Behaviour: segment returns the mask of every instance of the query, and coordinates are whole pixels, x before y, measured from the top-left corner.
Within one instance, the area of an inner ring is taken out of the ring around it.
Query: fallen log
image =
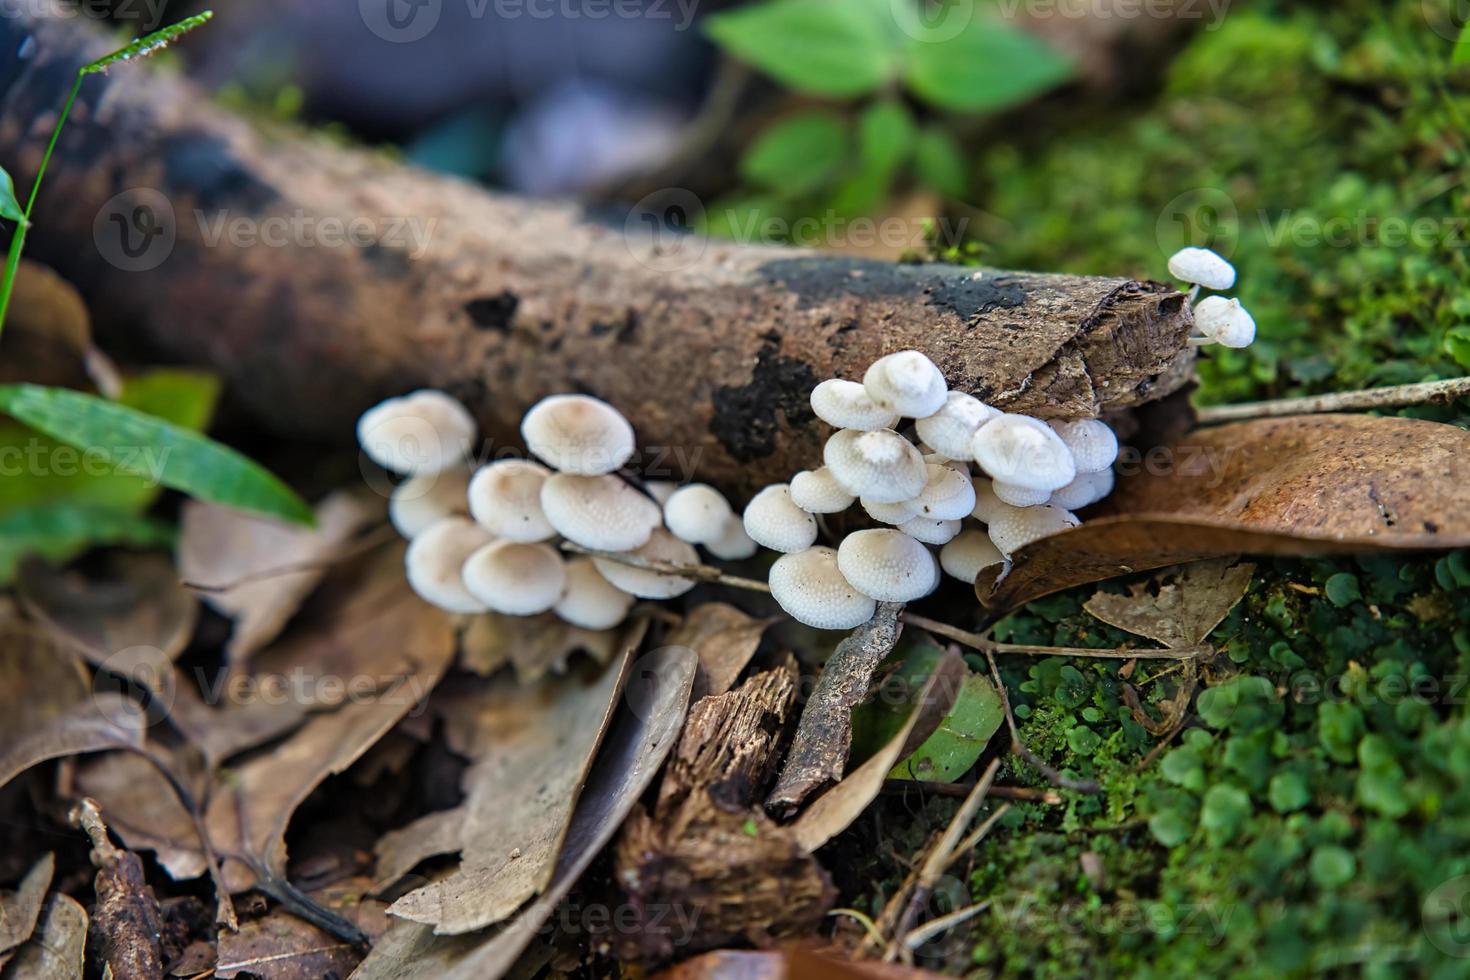
[[[693,196],[674,191],[608,219],[567,203],[537,203],[501,196],[302,133],[258,129],[174,75],[133,68],[88,80],[50,166],[31,241],[37,255],[79,286],[96,314],[102,343],[143,355],[212,366],[227,378],[232,395],[266,427],[294,438],[348,443],[356,415],[378,399],[424,385],[445,389],[470,404],[495,444],[518,442],[517,419],[533,402],[554,391],[584,391],[616,403],[641,432],[648,475],[709,480],[740,494],[819,460],[825,428],[814,424],[806,395],[823,378],[852,377],[883,353],[913,346],[931,356],[954,385],[1009,410],[1049,417],[1083,417],[1122,411],[1177,390],[1191,374],[1190,312],[1182,294],[1160,283],[879,262],[766,245],[717,243],[668,231],[665,219],[700,208]],[[21,14],[0,21],[0,46],[22,54],[0,68],[0,157],[24,188],[30,182],[77,67],[115,44],[75,19]]]

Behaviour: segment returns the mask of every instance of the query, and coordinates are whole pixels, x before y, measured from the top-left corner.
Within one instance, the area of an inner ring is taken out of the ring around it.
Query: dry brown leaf
[[[77,649],[71,644],[36,625],[22,620],[6,605],[0,605],[0,667],[0,744],[7,752],[20,739],[64,716],[91,694],[89,674]]]
[[[83,975],[88,919],[85,909],[75,900],[57,892],[50,897],[36,933],[16,951],[4,975],[7,980],[79,980]],[[0,966],[4,966],[4,955],[0,955]]]
[[[208,586],[233,586],[222,591],[205,591],[202,596],[212,607],[236,621],[226,652],[231,664],[240,664],[275,638],[308,595],[313,592],[346,542],[382,515],[383,502],[354,492],[340,491],[327,496],[316,508],[316,528],[304,528],[211,503],[191,501],[184,505],[178,547],[178,571],[187,582]]]
[[[34,932],[54,873],[54,854],[46,853],[28,872],[15,891],[0,893],[0,967],[4,966],[22,944],[29,940]]]
[[[722,694],[729,691],[756,651],[765,632],[779,618],[757,619],[728,604],[708,601],[689,612],[682,623],[668,635],[665,643],[690,647],[700,658],[700,670],[695,689],[696,697]]]
[[[675,966],[656,975],[652,980],[940,980],[942,975],[919,969],[892,964],[832,959],[793,949],[782,951],[725,950],[708,953]]]
[[[71,712],[11,741],[0,756],[0,786],[4,785],[29,768],[51,760],[108,750],[143,747],[146,717],[136,702],[111,692],[101,692],[87,701],[78,703]]]
[[[420,838],[461,853],[460,865],[454,873],[405,895],[390,907],[389,914],[432,925],[441,936],[465,933],[502,921],[546,886],[589,768],[616,708],[628,663],[647,630],[647,620],[636,620],[623,634],[623,654],[606,667],[576,671],[526,688],[507,676],[483,681],[476,692],[445,708],[451,747],[475,760],[462,781],[466,799],[450,818],[441,813],[429,817],[430,834],[421,834],[414,824],[385,839],[384,849],[397,852],[395,874],[408,870],[399,841]]]
[[[684,718],[698,660],[689,650],[665,647],[646,655],[639,665],[653,681],[626,702],[603,744],[565,838],[552,881],[541,895],[503,927],[461,936],[435,936],[430,927],[406,921],[395,924],[353,974],[354,980],[496,980],[506,973],[582,874],[613,837],[672,749]]]
[[[1155,576],[1151,580],[1130,585],[1127,596],[1098,591],[1083,607],[1097,619],[1130,633],[1152,639],[1170,649],[1182,649],[1199,645],[1243,598],[1252,578],[1255,566],[1248,563],[1235,564],[1232,559],[1218,559],[1187,564]]]
[[[1253,421],[1195,431],[1173,446],[1148,453],[1139,473],[1121,478],[1109,499],[1089,513],[1083,525],[1021,548],[1008,575],[998,582],[999,570],[984,570],[976,582],[977,597],[997,613],[1062,589],[1168,565],[1235,554],[1303,555],[1444,549],[1470,546],[1470,433],[1450,425],[1402,418],[1349,415],[1317,415]]]
[[[918,695],[914,708],[901,730],[874,755],[809,805],[790,826],[797,841],[809,851],[814,851],[852,824],[877,797],[891,769],[936,729],[952,705],[968,668],[952,646],[939,661]]]
[[[224,980],[230,980],[243,974],[263,980],[322,980],[329,977],[347,977],[362,957],[352,946],[287,912],[277,910],[262,918],[242,923],[238,932],[220,931],[217,941],[217,961],[213,975]]]
[[[472,618],[461,639],[461,667],[483,676],[489,676],[508,664],[512,666],[521,684],[533,684],[549,673],[565,673],[570,656],[578,651],[586,652],[599,664],[608,664],[619,649],[620,632],[616,630],[592,631],[573,626],[550,613],[533,617],[518,617],[487,613]]]
[[[135,753],[116,752],[85,763],[78,768],[76,782],[80,792],[99,801],[106,811],[109,827],[134,851],[153,851],[160,865],[176,880],[187,880],[205,874],[207,866],[192,819],[179,801],[168,782],[149,760]],[[163,749],[153,745],[153,755],[171,763]]]
[[[92,346],[91,322],[87,309],[76,289],[45,265],[23,259],[17,271],[6,326],[6,356],[0,360],[0,382],[20,381],[77,388],[88,387],[88,378],[84,368],[84,358]]]

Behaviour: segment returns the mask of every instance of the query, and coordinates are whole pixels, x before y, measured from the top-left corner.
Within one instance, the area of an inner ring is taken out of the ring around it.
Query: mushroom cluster
[[[523,418],[520,432],[535,461],[506,457],[472,470],[469,460],[476,435],[475,423],[466,408],[442,392],[425,390],[382,402],[360,417],[357,436],[365,453],[379,465],[408,477],[393,489],[388,509],[393,526],[410,541],[406,554],[407,579],[417,595],[447,611],[470,614],[490,611],[524,617],[550,611],[569,623],[588,629],[607,629],[623,621],[636,598],[663,599],[683,594],[696,584],[692,579],[595,556],[564,557],[556,543],[564,540],[589,551],[631,555],[647,564],[693,565],[700,561],[695,544],[721,559],[749,558],[757,549],[725,497],[703,484],[637,486],[618,473],[636,450],[633,427],[612,405],[586,395],[553,395],[535,404]]]
[[[1218,291],[1231,289],[1236,279],[1236,270],[1228,261],[1213,251],[1197,247],[1185,247],[1169,258],[1168,268],[1171,275],[1190,285],[1190,301],[1196,301],[1193,309],[1195,332],[1190,338],[1190,343],[1197,346],[1216,343],[1229,348],[1245,348],[1253,342],[1256,331],[1255,320],[1237,299],[1216,295],[1197,299],[1201,288]]]

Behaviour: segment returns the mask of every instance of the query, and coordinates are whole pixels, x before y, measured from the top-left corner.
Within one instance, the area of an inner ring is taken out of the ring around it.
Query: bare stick
[[[1102,649],[1071,647],[1061,647],[999,643],[982,634],[961,629],[905,610],[901,618],[907,623],[965,645],[982,652],[1039,656],[1064,656],[1123,660],[1148,659],[1184,660],[1209,652],[1210,648],[1204,646],[1175,649]]]
[[[1251,419],[1385,408],[1395,408],[1423,404],[1445,404],[1462,397],[1470,397],[1470,377],[1334,393],[1322,395],[1209,407],[1198,410],[1197,420],[1200,425],[1211,425]]]
[[[640,556],[588,549],[569,542],[562,542],[561,549],[570,553],[585,555],[640,569],[706,582],[716,582],[728,586],[766,593],[770,592],[769,584],[761,581],[732,575],[714,566],[699,564],[693,565],[648,559]]]
[[[885,782],[884,793],[904,793],[916,790],[946,797],[965,797],[971,790],[974,784],[929,782],[910,780],[892,779]],[[999,784],[990,787],[989,795],[997,798],[1050,805],[1060,805],[1065,799],[1057,792],[1030,787],[1022,787]]]
[[[954,927],[963,923],[991,906],[992,901],[988,899],[931,920],[908,933],[903,940],[903,945],[911,952],[922,946],[931,939]]]
[[[1010,803],[1005,803],[993,811],[979,827],[956,846],[945,868],[950,867],[963,856],[971,851],[982,842],[994,826],[1010,809]]]

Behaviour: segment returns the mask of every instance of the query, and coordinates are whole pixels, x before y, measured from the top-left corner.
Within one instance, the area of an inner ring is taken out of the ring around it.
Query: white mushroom
[[[863,386],[874,403],[903,417],[922,419],[934,414],[945,405],[947,385],[942,374],[929,358],[919,351],[907,350],[881,357],[870,366],[864,375]]]
[[[466,494],[471,473],[466,469],[457,468],[435,473],[423,473],[410,477],[395,487],[391,493],[388,508],[390,520],[397,531],[406,538],[411,539],[431,524],[445,517],[468,514]]]
[[[1110,468],[1117,458],[1119,446],[1116,435],[1110,426],[1098,419],[1085,419],[1067,422],[1054,422],[1050,424],[1071,452],[1077,473],[1094,473]]]
[[[675,491],[664,505],[664,523],[676,537],[689,543],[707,545],[719,539],[725,533],[728,521],[733,518],[733,510],[725,497],[712,487],[705,484],[690,484]]]
[[[972,396],[959,391],[948,391],[944,405],[935,414],[918,420],[915,424],[916,433],[922,441],[936,452],[952,460],[971,460],[973,451],[971,443],[975,432],[986,422],[1002,413]]]
[[[661,507],[666,504],[669,498],[679,486],[676,482],[667,480],[645,480],[643,484],[644,488],[648,493]]]
[[[424,389],[399,397],[387,399],[364,413],[357,423],[357,437],[364,452],[379,465],[396,472],[410,474],[433,473],[457,466],[471,451],[477,434],[476,423],[466,408],[454,398],[438,390]]]
[[[547,540],[557,533],[546,517],[541,504],[541,495],[544,484],[551,472],[544,467],[528,460],[505,459],[488,464],[476,472],[469,484],[467,493],[471,515],[492,534],[512,541],[528,543]]]
[[[1070,484],[1054,492],[1048,502],[1056,506],[1075,511],[1101,500],[1110,494],[1114,485],[1114,473],[1110,468],[1094,473],[1082,473]]]
[[[1013,485],[996,479],[991,485],[992,492],[997,499],[1004,503],[1013,507],[1028,507],[1048,503],[1054,491]]]
[[[523,418],[521,428],[522,436],[531,452],[555,469],[567,473],[589,476],[611,473],[625,464],[635,451],[635,437],[630,423],[612,405],[591,396],[576,394],[562,394],[544,398],[529,410]]]
[[[956,519],[950,520],[932,518],[925,516],[917,516],[899,525],[898,529],[921,542],[934,545],[943,545],[960,533],[962,526],[961,521]]]
[[[544,480],[541,495],[541,506],[547,520],[559,534],[576,544],[594,550],[629,551],[646,543],[653,529],[661,525],[662,514],[657,504],[614,475],[586,476],[557,473]]]
[[[899,421],[897,413],[876,405],[872,400],[863,384],[843,379],[830,379],[817,385],[811,393],[810,400],[814,412],[822,421],[839,428],[867,431],[876,429],[891,428]]]
[[[981,569],[1002,563],[1006,560],[985,532],[977,529],[967,529],[941,548],[939,558],[941,566],[946,573],[959,580],[973,584]]]
[[[978,430],[972,441],[976,461],[993,480],[1022,487],[1050,491],[1069,484],[1076,474],[1071,452],[1056,432],[1042,422],[1029,416],[1006,414],[992,419]]]
[[[1236,271],[1229,262],[1211,250],[1197,247],[1186,247],[1175,253],[1168,261],[1168,268],[1171,275],[1182,281],[1214,290],[1228,289],[1235,283]]]
[[[1014,507],[1001,500],[995,493],[993,487],[993,482],[982,477],[978,477],[971,480],[976,496],[976,503],[970,515],[976,519],[987,524],[997,517],[1006,513]]]
[[[902,501],[894,503],[880,502],[865,497],[860,499],[861,508],[874,520],[891,525],[899,525],[917,516],[919,512],[919,505],[917,499]]]
[[[1249,346],[1254,341],[1256,326],[1253,318],[1237,299],[1211,296],[1198,301],[1193,310],[1195,325],[1205,341],[1213,341],[1227,347],[1240,348]]]
[[[566,563],[566,585],[562,598],[554,607],[555,614],[566,622],[585,629],[596,630],[608,629],[622,623],[635,600],[633,596],[608,582],[597,569],[593,559],[583,556],[574,558]]]
[[[612,585],[635,596],[650,599],[666,599],[684,594],[698,584],[695,580],[670,573],[655,571],[620,563],[608,558],[597,557],[593,559],[597,570]],[[693,547],[660,527],[655,529],[647,543],[629,554],[649,561],[691,566],[699,564],[698,554]]]
[[[917,507],[916,515],[943,520],[959,520],[971,514],[976,502],[975,490],[968,474],[945,465],[930,463],[926,465],[926,482],[924,488],[915,500]]]
[[[1014,509],[1009,513],[999,516],[988,525],[988,533],[995,546],[1008,557],[1028,543],[1051,535],[1081,523],[1070,511],[1049,505]]]
[[[719,538],[705,546],[712,556],[720,560],[727,561],[734,561],[747,559],[755,555],[759,547],[755,541],[745,532],[742,516],[732,515]]]
[[[443,609],[458,613],[482,613],[488,607],[466,589],[461,572],[463,565],[470,555],[494,540],[492,535],[468,517],[450,516],[437,521],[415,536],[406,550],[405,565],[408,584],[421,598]]]
[[[805,550],[814,544],[817,534],[817,525],[814,517],[797,506],[792,499],[789,486],[783,483],[767,486],[750,501],[743,514],[743,530],[756,543],[772,550],[789,553]]]
[[[566,582],[565,564],[556,550],[545,544],[510,541],[497,541],[475,550],[462,565],[462,575],[465,588],[492,611],[517,616],[535,615],[552,609],[562,597]]]
[[[837,552],[830,547],[819,546],[781,556],[769,569],[768,581],[773,598],[794,619],[812,628],[830,630],[850,630],[868,622],[877,610],[875,600],[856,589],[843,575],[838,566]]]
[[[872,529],[848,533],[838,548],[837,564],[844,577],[859,591],[880,601],[907,602],[920,598],[933,590],[938,584],[937,563],[926,547],[902,531],[888,529]]]
[[[913,444],[893,430],[883,429],[867,432],[844,430],[836,433],[825,443],[824,462],[838,484],[854,495],[877,502],[895,503],[915,498],[922,490],[926,480],[925,464],[921,455]]]
[[[790,490],[793,501],[802,509],[814,514],[840,513],[850,507],[855,500],[855,496],[849,493],[836,481],[829,468],[824,466],[815,470],[798,472],[790,481]]]

